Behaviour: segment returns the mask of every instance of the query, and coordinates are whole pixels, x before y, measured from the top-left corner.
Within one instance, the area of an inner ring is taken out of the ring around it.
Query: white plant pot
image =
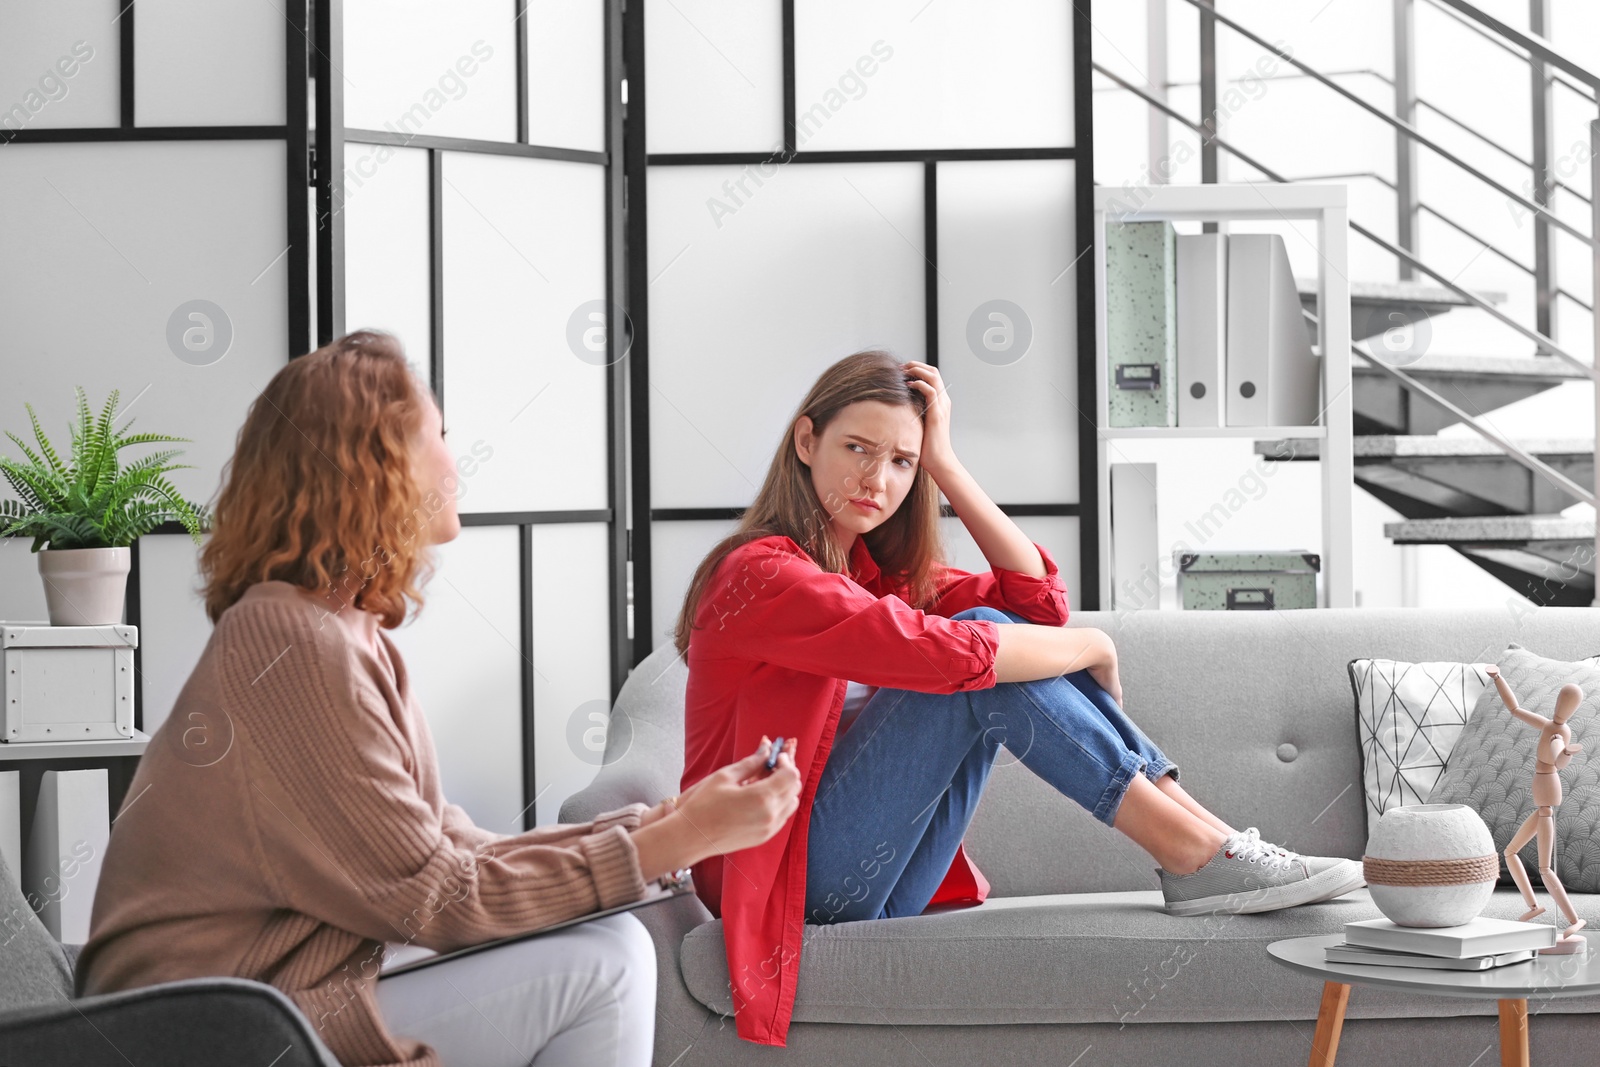
[[[1364,867],[1371,897],[1386,917],[1400,926],[1439,927],[1460,925],[1476,917],[1488,903],[1498,877],[1498,858],[1490,831],[1476,811],[1463,804],[1421,804],[1396,807],[1384,812],[1367,843]]]
[[[43,582],[50,625],[55,626],[94,626],[121,623],[132,554],[127,547],[77,549],[43,549],[37,553],[39,573]]]

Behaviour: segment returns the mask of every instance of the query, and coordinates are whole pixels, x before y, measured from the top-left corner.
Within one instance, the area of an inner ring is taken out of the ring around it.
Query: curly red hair
[[[428,388],[408,365],[398,339],[386,333],[365,330],[351,333],[289,363],[276,374],[251,405],[238,435],[217,501],[212,532],[200,555],[206,611],[213,624],[253,583],[279,579],[325,595],[377,614],[386,629],[405,620],[408,600],[422,607],[420,589],[436,566],[426,535],[429,513],[442,505],[433,489],[424,494],[412,475],[410,442],[420,428]]]

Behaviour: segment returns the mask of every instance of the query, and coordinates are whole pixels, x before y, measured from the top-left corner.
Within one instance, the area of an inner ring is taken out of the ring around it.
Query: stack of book
[[[1461,925],[1430,928],[1400,926],[1385,918],[1346,923],[1343,943],[1325,948],[1325,962],[1335,963],[1459,970],[1483,970],[1536,958],[1538,950],[1556,944],[1557,931],[1553,925],[1480,917]]]

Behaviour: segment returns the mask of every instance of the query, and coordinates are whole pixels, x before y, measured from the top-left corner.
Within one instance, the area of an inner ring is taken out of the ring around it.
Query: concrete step
[[[1408,519],[1521,515],[1559,512],[1577,502],[1577,498],[1536,472],[1529,470],[1479,436],[1450,436],[1364,435],[1353,438],[1354,478],[1361,487]],[[1594,440],[1587,438],[1516,439],[1516,445],[1583,487],[1594,485]],[[1320,457],[1320,438],[1292,438],[1285,442],[1256,440],[1253,451],[1263,456],[1295,460],[1314,460]]]
[[[1475,356],[1428,353],[1400,369],[1468,412],[1485,413],[1543,392],[1569,381],[1586,379],[1586,372],[1557,357]],[[1405,388],[1401,383],[1359,358],[1352,357],[1352,384],[1353,428],[1358,435],[1429,435],[1458,421],[1455,415]]]
[[[1356,341],[1379,335],[1399,323],[1412,323],[1456,309],[1475,306],[1469,300],[1448,289],[1430,283],[1410,281],[1374,282],[1351,281],[1351,340]],[[1316,279],[1297,277],[1296,282],[1304,308],[1314,313],[1316,304]],[[1492,305],[1500,305],[1507,299],[1504,292],[1474,290],[1475,295]],[[1392,317],[1398,311],[1400,318]]]
[[[1595,594],[1595,523],[1591,520],[1570,519],[1557,514],[1419,519],[1385,524],[1384,531],[1396,544],[1441,544],[1448,545],[1536,605],[1590,606]]]

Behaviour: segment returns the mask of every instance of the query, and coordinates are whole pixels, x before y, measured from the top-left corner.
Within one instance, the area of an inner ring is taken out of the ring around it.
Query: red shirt
[[[783,1046],[792,1013],[802,936],[808,829],[812,800],[832,744],[849,681],[936,694],[993,687],[999,623],[989,620],[952,620],[949,616],[979,605],[1010,609],[1039,624],[1063,625],[1068,619],[1068,595],[1052,556],[1036,544],[1048,572],[1041,578],[1003,568],[975,574],[946,567],[936,584],[937,598],[930,612],[914,609],[899,595],[905,588],[884,578],[860,535],[850,551],[850,574],[824,572],[792,538],[775,535],[752,540],[730,552],[715,571],[698,606],[688,651],[683,788],[758,749],[761,736],[793,738],[803,784],[797,813],[773,838],[759,846],[704,860],[693,868],[695,891],[711,912],[722,917],[738,1035],[758,1043]],[[932,902],[982,902],[989,884],[960,848]]]

